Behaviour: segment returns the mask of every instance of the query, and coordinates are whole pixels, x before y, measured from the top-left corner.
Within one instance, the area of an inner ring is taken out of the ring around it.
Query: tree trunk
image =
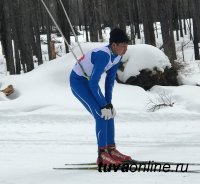
[[[118,17],[117,4],[117,0],[116,0],[109,1],[111,0],[107,1],[108,5],[107,3],[109,12],[109,18],[110,16],[109,23],[112,31],[112,29],[118,27]]]
[[[200,19],[200,13],[199,11],[200,5],[199,1],[195,0],[192,0],[192,4],[193,20],[193,40],[194,46],[195,60],[199,60],[200,59],[199,52],[199,48],[198,44],[200,39],[200,21],[199,23]]]
[[[26,68],[24,72],[28,72],[34,69],[33,58],[32,50],[31,45],[31,34],[30,36],[31,30],[30,32],[31,26],[30,13],[29,8],[30,4],[30,0],[19,0],[20,4],[19,6],[20,8],[19,13],[20,11],[21,17],[21,33],[23,36],[21,37],[22,43],[22,47],[20,55],[22,60],[23,60],[23,63],[25,63]]]
[[[95,12],[97,25],[98,33],[98,40],[101,42],[103,42],[102,28],[101,25],[102,21],[101,8],[101,2],[98,0],[96,0],[95,3]]]
[[[199,39],[198,34],[197,25],[194,19],[193,22],[193,40],[194,48],[195,60],[199,60],[200,58],[199,51],[199,47],[198,42],[199,44]]]
[[[128,12],[127,7],[125,2],[127,1],[122,0],[118,0],[118,15],[119,27],[126,32],[126,27],[127,23],[126,19],[127,20],[126,14],[127,10]]]
[[[2,34],[1,36],[2,32],[2,30],[3,24],[2,26],[3,18],[3,1],[0,1],[0,40],[1,42]]]
[[[163,45],[165,54],[166,54],[173,65],[174,61],[175,60],[177,59],[176,55],[176,51],[175,46],[174,37],[172,25],[172,17],[171,13],[172,5],[172,0],[167,0],[169,1],[163,0],[158,0],[159,13],[160,17],[161,28],[163,41]]]
[[[4,48],[6,61],[7,65],[7,69],[10,73],[11,74],[15,74],[15,68],[13,54],[12,39],[11,30],[11,20],[10,3],[11,3],[10,0],[4,0],[3,14],[4,18],[4,24],[2,25],[5,25],[3,29],[2,41],[3,41]]]
[[[174,30],[176,31],[176,41],[179,41],[179,26],[178,17],[178,13],[177,0],[173,0],[172,3],[172,15],[173,29]]]
[[[178,13],[179,17],[178,15],[179,19],[179,25],[180,33],[180,37],[183,37],[183,27],[182,23],[183,15],[183,7],[181,3],[181,0],[178,0],[178,6],[177,4],[178,8]]]
[[[37,11],[39,8],[39,6],[38,1],[33,3],[32,4],[33,8],[34,6],[33,19],[34,31],[35,37],[36,51],[38,62],[39,65],[43,63],[42,56],[41,43],[40,38],[40,34],[39,19],[39,12]]]
[[[88,0],[88,5],[89,19],[89,23],[90,37],[90,41],[93,42],[98,42],[98,26],[96,14],[96,5],[95,0]]]
[[[83,17],[85,28],[86,38],[86,42],[89,42],[88,29],[88,21],[87,16],[88,18],[87,7],[87,1],[83,0],[83,13],[84,19]]]
[[[135,39],[134,24],[134,19],[133,14],[134,16],[133,11],[133,1],[132,0],[128,0],[127,2],[128,10],[129,19],[130,23],[131,37],[130,41],[132,45],[135,44]]]
[[[52,57],[51,48],[51,30],[50,25],[51,27],[50,21],[51,21],[49,16],[46,12],[46,29],[47,39],[48,51],[49,61],[53,59]]]
[[[137,38],[140,39],[141,39],[140,28],[139,24],[140,25],[139,11],[138,8],[138,0],[134,0],[134,4],[133,2],[134,6],[135,18],[135,34],[137,34]]]
[[[12,28],[13,38],[15,58],[16,74],[20,74],[21,72],[21,64],[19,52],[20,51],[19,40],[19,27],[18,12],[19,14],[18,10],[18,6],[19,6],[17,1],[14,1],[14,2],[10,4],[11,13],[13,14],[11,14],[12,20]]]
[[[57,7],[58,14],[59,24],[61,29],[64,36],[70,45],[71,42],[70,41],[70,27],[64,12],[62,7],[61,6],[59,2],[57,5],[58,9]],[[69,17],[70,17],[69,10],[70,5],[70,1],[68,0],[64,0],[66,1],[62,1],[65,9]],[[65,43],[66,53],[70,52],[69,51],[69,49],[67,45]]]
[[[193,18],[196,24],[197,29],[197,33],[199,39],[200,37],[200,10],[199,12],[200,6],[200,1],[198,0],[193,0],[191,1],[193,5]]]
[[[152,0],[140,0],[141,13],[143,25],[144,31],[145,43],[148,44],[155,46],[156,46],[154,31],[153,22],[153,13],[152,15],[153,8],[153,4]]]

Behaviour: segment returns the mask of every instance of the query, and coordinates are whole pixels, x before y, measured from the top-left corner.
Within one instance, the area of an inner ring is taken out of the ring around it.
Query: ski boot
[[[115,144],[111,145],[108,145],[108,152],[113,159],[123,162],[131,161],[133,159],[131,157],[123,154],[119,152],[116,148]]]
[[[103,148],[99,148],[98,151],[98,155],[97,162],[96,162],[98,166],[99,164],[108,165],[112,164],[115,165],[120,165],[122,162],[118,160],[116,160],[113,158],[111,156],[108,152],[106,148],[107,147],[101,147]]]

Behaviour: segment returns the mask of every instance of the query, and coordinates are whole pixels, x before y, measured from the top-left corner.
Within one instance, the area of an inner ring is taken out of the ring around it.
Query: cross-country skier
[[[85,54],[74,67],[71,73],[70,78],[70,83],[71,89],[76,98],[78,99],[91,114],[94,118],[96,122],[96,134],[98,146],[98,153],[97,164],[114,164],[118,165],[125,161],[131,160],[131,157],[121,153],[116,149],[114,135],[115,135],[114,120],[116,113],[115,109],[112,104],[112,93],[117,70],[120,63],[122,57],[125,53],[127,49],[128,43],[128,38],[125,32],[118,28],[114,28],[110,33],[109,45],[99,48],[94,49]],[[105,81],[105,95],[103,95],[99,86],[99,82],[101,75],[105,72],[107,73]]]

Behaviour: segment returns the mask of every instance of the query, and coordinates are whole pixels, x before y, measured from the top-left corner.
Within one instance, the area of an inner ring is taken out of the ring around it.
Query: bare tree
[[[171,63],[174,63],[174,60],[176,60],[177,56],[176,57],[176,52],[174,38],[172,23],[172,11],[171,13],[172,5],[172,0],[158,0],[159,14],[160,21],[161,25],[162,36],[163,40],[163,45],[165,54],[168,56]]]
[[[10,7],[11,1],[9,0],[4,0],[3,3],[3,25],[5,25],[1,27],[3,27],[2,37],[2,41],[5,54],[6,61],[7,65],[7,69],[10,73],[11,74],[15,74],[15,68],[13,55],[12,38],[12,31],[11,26],[12,28],[11,21],[11,11],[9,7]]]
[[[155,1],[151,0],[140,0],[139,3],[140,1],[140,6],[142,19],[144,31],[145,43],[148,44],[155,46],[156,46],[154,31],[153,21],[154,23],[153,17],[153,13],[152,13]]]
[[[88,4],[86,5],[88,5],[87,9],[88,7],[89,19],[89,23],[90,37],[90,41],[93,42],[98,42],[98,29],[97,14],[96,10],[97,8],[96,4],[96,0],[88,0]]]
[[[39,19],[39,11],[36,11],[39,9],[40,3],[38,0],[34,2],[32,1],[31,0],[32,12],[32,21],[34,34],[34,38],[36,49],[36,54],[38,61],[38,63],[39,65],[43,63],[42,56],[41,46],[40,35]]]
[[[131,43],[129,44],[135,44],[135,37],[134,22],[134,14],[133,11],[134,11],[133,7],[134,9],[133,4],[133,0],[128,0],[127,2],[128,10],[128,14],[130,26],[131,34],[130,35],[130,39]]]
[[[31,44],[31,36],[32,38],[31,31],[31,23],[29,7],[30,7],[30,0],[19,0],[19,6],[20,10],[19,12],[22,20],[20,24],[21,28],[21,34],[24,36],[21,36],[22,44],[20,44],[22,48],[21,49],[20,56],[23,61],[24,64],[25,62],[25,72],[28,72],[34,69],[33,58],[33,54]]]
[[[197,0],[192,0],[191,2],[192,4],[191,9],[193,13],[192,15],[193,19],[193,40],[194,46],[195,60],[199,60],[200,58],[199,51],[199,47],[198,43],[200,42],[200,16],[199,18],[200,14],[199,10],[200,6],[200,2]]]

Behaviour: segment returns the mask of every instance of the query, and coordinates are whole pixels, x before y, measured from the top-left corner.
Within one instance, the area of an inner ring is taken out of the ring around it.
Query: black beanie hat
[[[110,37],[109,42],[110,44],[115,43],[128,43],[129,39],[127,35],[123,30],[119,28],[117,28],[113,29],[110,33]]]

